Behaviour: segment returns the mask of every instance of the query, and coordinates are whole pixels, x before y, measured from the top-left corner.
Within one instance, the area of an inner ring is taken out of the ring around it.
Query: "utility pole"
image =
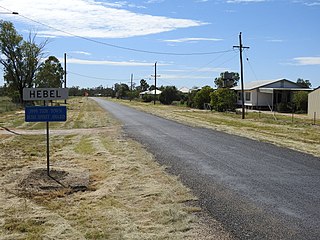
[[[64,88],[66,88],[66,84],[67,78],[66,79],[67,74],[66,63],[67,59],[67,55],[68,54],[64,53]],[[64,103],[66,104],[67,102],[66,98]]]
[[[151,75],[152,78],[153,76],[155,80],[154,87],[155,85],[154,96],[154,106],[156,103],[156,89],[157,91],[156,86],[157,77],[160,77],[160,75],[157,75],[157,62],[155,62],[154,68],[155,66],[154,75]]]
[[[154,106],[156,103],[156,87],[157,73],[157,62],[155,62],[155,75],[154,73],[155,85],[154,83],[155,87],[155,89],[154,92],[155,90],[154,95]]]
[[[154,73],[155,84],[153,85],[155,85],[154,100],[154,106],[156,103],[156,87],[157,73],[157,62],[155,62],[155,75]]]
[[[132,99],[133,82],[133,74],[131,74],[131,84],[130,91],[131,95],[130,98],[130,103]]]
[[[245,119],[245,113],[244,96],[244,90],[243,73],[243,62],[242,53],[243,49],[249,49],[249,47],[244,47],[242,44],[242,34],[240,31],[239,38],[239,46],[232,46],[235,48],[239,48],[240,52],[240,68],[241,74],[240,72],[241,86],[241,92],[242,108],[242,119]]]

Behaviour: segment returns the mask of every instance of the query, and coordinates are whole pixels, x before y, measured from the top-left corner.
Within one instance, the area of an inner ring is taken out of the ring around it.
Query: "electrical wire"
[[[99,80],[110,81],[127,81],[123,79],[116,79],[104,78],[92,76],[85,75],[76,73],[71,71],[67,71],[67,74],[70,74],[82,77],[93,79]]]
[[[254,76],[256,81],[258,81],[257,75],[256,75],[255,71],[254,71],[252,66],[246,53],[246,51],[244,51],[245,56],[249,66]]]
[[[85,37],[74,34],[57,28],[51,26],[40,22],[23,15],[22,16],[19,12],[18,16],[19,16],[33,22],[52,29],[77,38],[92,42],[98,44],[107,46],[124,50],[137,52],[150,54],[165,55],[181,56],[210,55],[218,54],[222,53],[231,52],[232,50],[215,51],[209,52],[203,52],[183,53],[165,52],[151,51],[138,49],[126,47],[121,46],[104,42]],[[4,7],[0,6],[0,8],[2,8],[8,11],[10,11],[10,10]]]

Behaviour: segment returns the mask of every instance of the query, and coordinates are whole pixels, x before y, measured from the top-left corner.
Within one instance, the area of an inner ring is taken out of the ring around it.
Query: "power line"
[[[245,50],[244,53],[246,57],[246,59],[252,72],[254,76],[256,81],[258,81],[257,75],[256,74],[252,66],[250,61],[249,60],[248,56],[247,55]]]
[[[153,51],[145,50],[138,49],[121,46],[104,42],[85,37],[81,36],[62,30],[43,23],[30,18],[19,13],[18,16],[22,16],[21,17],[46,27],[63,33],[77,38],[92,42],[98,44],[116,48],[124,50],[137,52],[151,54],[164,55],[185,56],[206,55],[211,55],[229,52],[233,51],[231,50],[216,51],[208,52],[198,52],[184,53],[164,52]],[[1,6],[0,7],[9,11],[9,10]]]
[[[85,75],[69,71],[66,73],[82,77],[93,79],[99,80],[110,81],[125,81],[127,80],[121,79],[116,79],[104,78],[92,76]]]

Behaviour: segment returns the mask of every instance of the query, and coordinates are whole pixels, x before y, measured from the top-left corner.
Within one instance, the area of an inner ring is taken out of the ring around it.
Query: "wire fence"
[[[258,111],[246,110],[246,114],[245,114],[247,119],[266,121],[267,122],[273,123],[278,122],[276,123],[291,124],[312,125],[320,125],[320,116],[318,116],[316,112],[307,114],[293,113],[283,113],[267,111]],[[241,111],[237,111],[237,114],[241,114]]]

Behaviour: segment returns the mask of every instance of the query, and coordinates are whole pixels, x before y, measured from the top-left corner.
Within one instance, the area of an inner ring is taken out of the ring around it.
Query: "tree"
[[[213,90],[210,86],[206,86],[201,89],[201,90],[197,92],[193,100],[194,102],[194,107],[198,108],[199,109],[204,109],[204,104],[206,103],[210,103],[210,93],[214,91]]]
[[[143,91],[147,91],[149,87],[149,85],[146,80],[142,79],[140,81],[140,89],[143,93]]]
[[[293,102],[295,107],[298,112],[307,112],[308,102],[308,93],[304,91],[294,92],[292,103]]]
[[[26,41],[24,41],[22,36],[18,34],[11,22],[4,21],[0,21],[0,48],[1,52],[4,57],[0,57],[0,62],[4,67],[4,78],[9,91],[12,96],[16,95],[17,97],[16,101],[22,103],[23,103],[23,88],[28,87],[32,87],[34,79],[35,74],[40,64],[40,61],[43,55],[43,50],[46,44],[46,41],[38,45],[35,42],[35,36],[29,35],[29,39]]]
[[[238,82],[240,78],[238,73],[232,72],[228,73],[230,72],[227,71],[220,74],[220,77],[216,78],[215,77],[214,83],[217,88],[231,88],[237,86]]]
[[[59,61],[56,57],[52,56],[45,60],[45,62],[40,65],[39,69],[36,74],[35,79],[35,87],[45,87],[58,88],[62,87],[63,78],[64,74],[64,71]]]
[[[305,80],[300,78],[298,78],[296,83],[302,87],[303,88],[311,88],[312,85],[309,80]]]
[[[160,95],[159,99],[162,104],[169,105],[174,101],[180,100],[179,99],[179,95],[178,91],[175,86],[166,86],[168,87],[164,87]]]
[[[115,90],[116,96],[119,100],[120,99],[124,98],[128,96],[130,90],[129,89],[128,85],[126,84],[115,84]]]
[[[211,102],[210,103],[213,109],[220,112],[229,111],[234,111],[236,107],[236,101],[237,97],[235,92],[233,90],[226,88],[220,88],[210,94],[211,100]]]

